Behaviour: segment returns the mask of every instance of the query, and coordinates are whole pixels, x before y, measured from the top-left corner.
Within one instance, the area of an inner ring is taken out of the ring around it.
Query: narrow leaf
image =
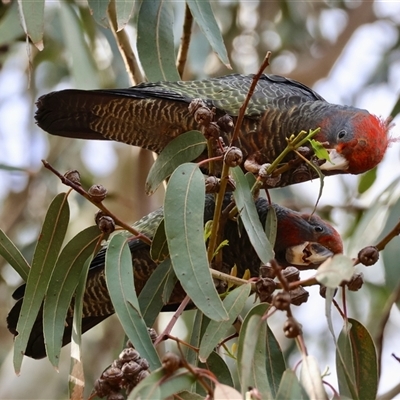
[[[362,194],[368,190],[373,185],[377,178],[377,167],[375,167],[360,176],[358,186],[358,194]]]
[[[215,386],[213,399],[216,400],[227,400],[225,399],[234,400],[240,400],[242,399],[242,395],[237,390],[232,387],[217,382]]]
[[[19,250],[15,245],[0,228],[0,254],[14,269],[21,277],[26,283],[30,269],[30,266]]]
[[[0,46],[14,42],[25,33],[19,21],[19,7],[18,3],[14,1],[9,5],[5,15],[1,18],[0,23]]]
[[[57,367],[59,362],[59,357],[62,345],[62,341],[65,325],[65,320],[70,303],[77,286],[80,281],[84,264],[93,252],[102,234],[97,226],[91,226],[78,234],[66,245],[60,254],[55,265],[49,284],[44,302],[43,313],[43,323],[46,351],[48,357],[53,366]]]
[[[332,163],[333,164],[330,159],[329,154],[325,147],[319,142],[314,139],[310,139],[308,140],[311,145],[314,152],[318,159],[323,159]]]
[[[141,315],[138,301],[134,287],[133,271],[131,254],[127,243],[127,239],[122,235],[114,235],[110,241],[107,249],[105,267],[105,273],[107,286],[114,308],[126,334],[143,358],[148,360],[151,369],[157,369],[160,365],[160,361],[148,333],[147,327]]]
[[[328,398],[326,394],[322,380],[321,373],[318,364],[317,360],[313,356],[307,355],[303,355],[302,359],[301,370],[301,383],[310,398],[315,399],[326,399]]]
[[[344,389],[343,394],[354,398],[355,392],[358,399],[375,399],[378,387],[378,370],[376,350],[372,339],[366,328],[359,322],[349,318],[350,329],[343,329],[339,336],[336,361],[337,365],[339,382],[339,387],[342,395],[342,388]],[[345,371],[339,357],[338,350],[347,366]],[[343,387],[343,376],[344,375],[349,391]],[[344,352],[347,346],[351,346],[351,351]]]
[[[208,0],[187,0],[187,4],[196,22],[207,39],[210,45],[214,51],[218,56],[223,64],[231,69],[227,52],[219,27],[216,21],[210,4]]]
[[[139,294],[138,299],[140,305],[140,309],[143,315],[143,318],[147,326],[151,327],[154,323],[165,303],[167,299],[163,299],[163,293],[166,285],[170,285],[174,286],[177,280],[174,271],[173,271],[170,259],[166,259],[160,264],[152,274]]]
[[[160,154],[149,171],[145,186],[145,190],[148,195],[153,194],[162,181],[166,179],[178,166],[186,162],[190,162],[199,156],[204,150],[206,148],[207,142],[203,134],[198,131],[190,131],[178,136],[169,143],[167,145]]]
[[[204,188],[204,178],[197,165],[188,163],[180,166],[175,170],[170,179],[166,192],[164,204],[165,229],[172,262],[174,270],[185,292],[189,294],[195,305],[207,316],[212,320],[219,321],[228,319],[228,315],[216,290],[211,276],[203,235],[203,218],[205,201]]]
[[[274,258],[274,252],[270,242],[268,240],[260,221],[254,201],[245,177],[240,167],[235,167],[230,169],[237,186],[234,195],[235,201],[239,211],[241,220],[252,244],[256,252],[262,263],[266,264],[272,259]]]
[[[200,363],[198,367],[211,371],[214,375],[218,377],[218,381],[223,384],[230,386],[234,386],[233,379],[229,368],[226,363],[223,359],[217,352],[213,351],[209,356],[206,363]],[[200,384],[197,385],[200,386]],[[206,393],[203,394],[206,395]]]
[[[133,0],[118,0],[114,2],[116,3],[115,4],[117,23],[117,31],[119,31],[123,29],[128,23],[133,13],[134,9],[135,1]]]
[[[353,277],[354,269],[353,262],[351,258],[342,254],[337,254],[331,258],[330,258],[325,261],[318,267],[316,275],[316,280],[320,283],[327,287],[334,289],[338,287],[343,281],[348,281]]]
[[[38,50],[43,50],[43,42],[44,20],[44,8],[45,0],[40,0],[30,1],[18,0],[21,24],[25,32],[29,37]]]
[[[268,211],[268,212],[265,224],[265,230],[268,240],[271,245],[272,248],[274,248],[276,240],[277,232],[277,227],[278,225],[276,212],[274,208],[270,207]]]
[[[359,399],[356,387],[355,378],[355,374],[352,351],[351,341],[349,333],[352,325],[348,322],[345,324],[338,338],[336,350],[336,364],[339,388],[340,394],[353,399]]]
[[[272,395],[266,370],[265,358],[266,356],[266,344],[267,340],[266,336],[267,328],[267,324],[261,319],[268,305],[264,303],[254,307],[249,311],[244,320],[239,336],[237,358],[238,371],[242,389],[243,396],[248,387],[254,387],[258,389],[261,394],[262,399],[271,399]]]
[[[163,218],[158,226],[151,243],[150,252],[151,258],[156,262],[161,262],[169,256],[169,252],[167,240],[165,232],[164,220]]]
[[[84,384],[84,376],[83,365],[81,355],[81,340],[82,324],[83,302],[84,294],[86,290],[86,282],[89,269],[93,256],[93,255],[87,259],[82,270],[81,276],[75,292],[73,316],[73,322],[71,342],[71,358],[70,363],[69,386],[69,399],[79,399],[83,398]]]
[[[42,303],[47,287],[63,241],[66,233],[69,219],[69,207],[67,201],[67,193],[61,193],[55,197],[48,209],[35,250],[31,269],[28,277],[22,306],[17,326],[18,335],[15,340],[14,349],[14,366],[16,373],[19,373],[23,357],[32,327],[35,321]]]
[[[247,284],[238,287],[234,290],[230,292],[224,300],[223,304],[228,313],[229,319],[221,322],[211,321],[210,322],[202,339],[199,351],[199,357],[202,362],[205,362],[208,357],[221,340],[225,338],[234,321],[242,310],[251,291],[251,284]]]
[[[59,11],[61,23],[61,28],[63,32],[63,38],[65,38],[67,51],[72,60],[71,67],[71,73],[74,79],[76,87],[84,89],[91,89],[99,87],[98,77],[99,75],[96,68],[92,53],[85,41],[80,24],[80,23],[72,5],[67,2],[60,2],[59,7],[60,5]]]
[[[90,11],[93,17],[97,23],[106,28],[109,28],[109,25],[107,13],[110,0],[88,0],[88,3]],[[120,2],[120,0],[117,0],[116,3]]]
[[[275,398],[281,400],[308,400],[309,398],[307,394],[304,390],[299,381],[294,371],[288,368],[284,373],[277,393]]]
[[[174,394],[178,393],[183,390],[187,389],[195,382],[195,378],[188,370],[181,368],[176,371],[172,375],[168,376],[163,368],[160,368],[152,373],[135,387],[128,397],[128,400],[134,400],[139,399],[144,400],[165,399]]]
[[[146,0],[141,3],[138,19],[137,48],[141,62],[147,78],[151,81],[175,81],[181,79],[175,65],[175,49],[173,33],[173,11],[171,2],[164,0]]]

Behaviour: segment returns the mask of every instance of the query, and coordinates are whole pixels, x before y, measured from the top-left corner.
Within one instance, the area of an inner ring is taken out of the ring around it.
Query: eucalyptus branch
[[[187,294],[184,299],[181,303],[178,308],[175,312],[168,324],[164,330],[157,338],[154,343],[155,348],[161,341],[162,341],[169,336],[174,326],[178,319],[185,309],[186,307],[189,303],[191,299]]]
[[[213,220],[209,242],[207,251],[208,255],[208,261],[211,262],[213,258],[215,249],[216,249],[219,229],[220,219],[221,214],[222,210],[226,187],[227,187],[229,170],[229,166],[224,162],[223,165],[220,182],[220,189],[216,197],[214,213]]]
[[[116,216],[112,212],[106,208],[102,202],[97,201],[93,200],[93,198],[90,194],[86,192],[80,184],[74,182],[66,177],[60,173],[46,161],[42,160],[44,167],[52,172],[60,179],[62,183],[74,190],[93,204],[98,208],[105,214],[112,218],[116,224],[120,226],[134,235],[138,239],[142,240],[145,244],[151,245],[151,240],[146,236],[121,220]]]
[[[110,24],[111,30],[114,36],[121,55],[124,61],[125,66],[129,76],[130,80],[133,85],[141,82],[145,81],[145,78],[141,71],[138,61],[133,51],[130,43],[129,38],[124,29],[118,31],[115,4],[115,0],[111,0],[108,9],[108,13]]]
[[[268,51],[260,68],[254,76],[245,100],[241,107],[240,106],[238,117],[235,126],[234,131],[232,136],[231,145],[237,140],[245,114],[247,107],[254,92],[256,86],[262,74],[265,69],[269,64],[269,59],[272,52]]]
[[[193,17],[189,7],[186,2],[184,21],[183,26],[183,30],[181,38],[180,45],[178,52],[177,61],[177,69],[180,76],[182,79],[187,59],[188,51],[191,38],[192,27],[193,23]]]

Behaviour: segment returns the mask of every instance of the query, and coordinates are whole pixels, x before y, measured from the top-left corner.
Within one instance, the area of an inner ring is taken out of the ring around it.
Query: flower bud
[[[107,190],[104,186],[95,184],[97,185],[93,185],[89,188],[88,193],[94,202],[95,202],[99,203],[103,201],[107,195]]]

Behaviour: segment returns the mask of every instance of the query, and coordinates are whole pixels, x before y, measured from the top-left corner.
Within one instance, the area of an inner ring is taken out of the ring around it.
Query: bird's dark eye
[[[318,226],[314,226],[314,229],[316,233],[322,233],[324,229],[323,228],[322,226],[316,225]]]
[[[347,134],[348,133],[344,130],[340,130],[337,136],[337,137],[339,140],[344,138]]]

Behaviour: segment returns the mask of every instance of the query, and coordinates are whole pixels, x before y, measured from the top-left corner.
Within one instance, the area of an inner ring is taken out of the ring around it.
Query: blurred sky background
[[[389,115],[400,94],[400,48],[392,52],[388,64],[386,78],[371,82],[371,76],[378,68],[388,50],[399,42],[400,1],[374,1],[374,10],[379,20],[360,26],[349,41],[326,77],[316,81],[313,88],[331,103],[349,104],[366,109],[384,119]],[[41,159],[47,159],[50,147],[48,135],[33,124],[34,105],[28,86],[28,58],[25,45],[21,42],[4,61],[0,73],[0,164],[25,169],[34,174],[50,174],[41,168]],[[50,398],[57,384],[53,382],[53,370],[47,360],[38,361],[24,360],[21,377],[16,378],[13,371],[11,341],[11,336],[7,343],[7,352],[2,351],[3,363],[0,370],[0,398],[25,398],[28,387],[34,387],[36,380],[47,376],[51,380],[41,394]],[[326,379],[336,386],[334,374],[334,354],[322,351],[325,342],[331,348],[332,338],[327,334],[324,313],[324,302],[313,288],[307,307],[296,308],[296,316],[306,329],[315,336],[315,341],[306,341],[309,353],[317,356],[321,366],[330,365],[332,374]],[[373,187],[365,195],[356,199],[355,204],[371,209],[379,200],[379,196],[392,196],[392,202],[399,198],[400,184],[395,184],[387,193],[381,194],[393,182],[400,179],[400,141],[400,119],[397,115],[390,133],[393,140],[378,171],[378,177]],[[87,142],[76,148],[77,155],[86,169],[95,177],[98,183],[111,179],[118,163],[121,149],[129,146],[108,142]],[[339,230],[344,234],[348,226],[347,213],[344,201],[357,188],[359,176],[337,176],[327,178],[319,207],[336,207],[332,217]],[[259,62],[254,46],[254,38],[250,33],[260,15],[254,15],[258,2],[242,2],[239,16],[240,23],[247,26],[247,34],[240,38],[240,46],[233,51],[232,57],[242,73],[252,73],[257,70]],[[400,312],[394,306],[386,332],[387,338],[384,345],[380,393],[385,392],[399,382],[400,365],[390,354],[394,352],[400,357]],[[353,258],[364,245],[374,243],[385,225],[389,214],[380,209],[380,214],[363,229],[355,239],[346,240],[346,253]],[[325,37],[334,42],[345,28],[347,20],[346,12],[337,8],[322,10],[319,27]],[[280,36],[271,30],[265,33],[273,50],[271,67],[266,71],[290,76],[295,73],[296,64],[293,54],[283,51],[274,57],[274,47],[279,48]],[[30,178],[28,173],[0,169],[0,209],[11,192],[23,192]],[[312,205],[318,197],[319,181],[297,185],[292,188],[293,197],[301,197],[303,203]],[[369,268],[361,268],[367,279],[377,284],[383,284],[385,277],[382,262]],[[28,225],[26,230],[21,230],[15,235],[17,242],[26,244],[37,235],[38,227]],[[49,91],[49,85],[42,85],[47,69],[43,68],[31,75],[39,91],[38,95]],[[15,287],[19,282],[19,276],[6,266],[2,272],[2,278],[8,286]],[[217,71],[215,59],[210,57],[210,62],[202,70],[203,77]],[[69,78],[54,86],[50,90],[76,86],[74,81]],[[368,316],[369,300],[356,306],[359,312]],[[55,177],[50,177],[48,182],[60,191],[65,190]],[[67,364],[61,364],[61,381],[66,383]],[[40,190],[26,194],[37,197],[37,201],[46,203],[45,198],[40,199]],[[64,160],[64,165],[75,168],[74,160]],[[9,307],[12,301],[1,296],[0,300]],[[278,316],[273,322],[277,327],[284,320]],[[335,318],[336,327],[340,328],[341,320]],[[124,149],[126,153],[133,154],[138,151]],[[85,225],[85,219],[78,224]],[[32,391],[32,398],[38,398]],[[5,317],[6,310],[0,314]]]

